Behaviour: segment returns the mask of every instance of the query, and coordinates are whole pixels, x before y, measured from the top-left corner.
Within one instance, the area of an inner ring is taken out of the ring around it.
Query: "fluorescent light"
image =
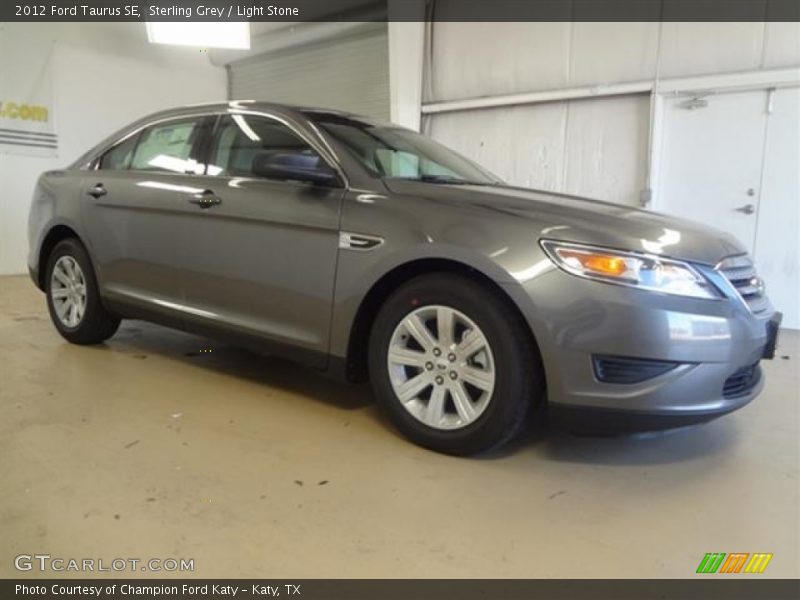
[[[148,38],[150,43],[181,45],[208,48],[225,48],[250,49],[250,28],[248,22],[222,22],[218,23],[210,22],[146,22]]]

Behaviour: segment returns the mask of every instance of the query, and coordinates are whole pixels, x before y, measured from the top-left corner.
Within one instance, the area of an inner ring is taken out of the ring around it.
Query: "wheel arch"
[[[47,262],[52,251],[58,243],[65,239],[72,238],[77,239],[86,249],[86,245],[75,230],[71,227],[62,223],[59,223],[50,228],[40,244],[37,263],[37,272],[36,283],[40,290],[45,291],[45,282]]]
[[[541,352],[536,337],[521,308],[508,291],[483,271],[459,261],[447,258],[419,258],[396,266],[374,282],[362,299],[353,320],[347,345],[346,368],[345,376],[349,381],[358,382],[367,380],[367,355],[368,341],[375,319],[380,308],[393,292],[408,281],[418,276],[439,273],[447,273],[459,275],[478,283],[506,305],[510,314],[519,320],[540,362],[542,361]]]

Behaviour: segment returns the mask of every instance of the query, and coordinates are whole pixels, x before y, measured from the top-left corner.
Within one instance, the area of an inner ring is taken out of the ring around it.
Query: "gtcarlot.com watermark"
[[[194,559],[174,558],[151,558],[147,559],[131,558],[115,558],[111,559],[93,558],[72,558],[54,557],[48,554],[20,554],[15,557],[14,564],[17,571],[59,572],[83,572],[87,573],[98,572],[194,572]]]

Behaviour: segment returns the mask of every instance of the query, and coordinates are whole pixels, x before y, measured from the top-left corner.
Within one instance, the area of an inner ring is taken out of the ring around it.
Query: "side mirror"
[[[301,181],[321,185],[335,186],[339,184],[338,177],[318,155],[300,151],[279,151],[277,152],[261,152],[255,155],[252,161],[251,168],[252,173],[257,176],[271,179]]]

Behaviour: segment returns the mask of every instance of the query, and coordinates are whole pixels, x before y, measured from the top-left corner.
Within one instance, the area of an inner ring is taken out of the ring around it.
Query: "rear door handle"
[[[85,192],[96,199],[101,197],[107,194],[107,191],[101,182],[96,184]]]
[[[212,207],[212,206],[221,204],[222,200],[217,196],[216,196],[212,190],[204,190],[203,192],[197,193],[192,195],[189,200],[190,203],[197,205],[202,209],[206,209]]]

